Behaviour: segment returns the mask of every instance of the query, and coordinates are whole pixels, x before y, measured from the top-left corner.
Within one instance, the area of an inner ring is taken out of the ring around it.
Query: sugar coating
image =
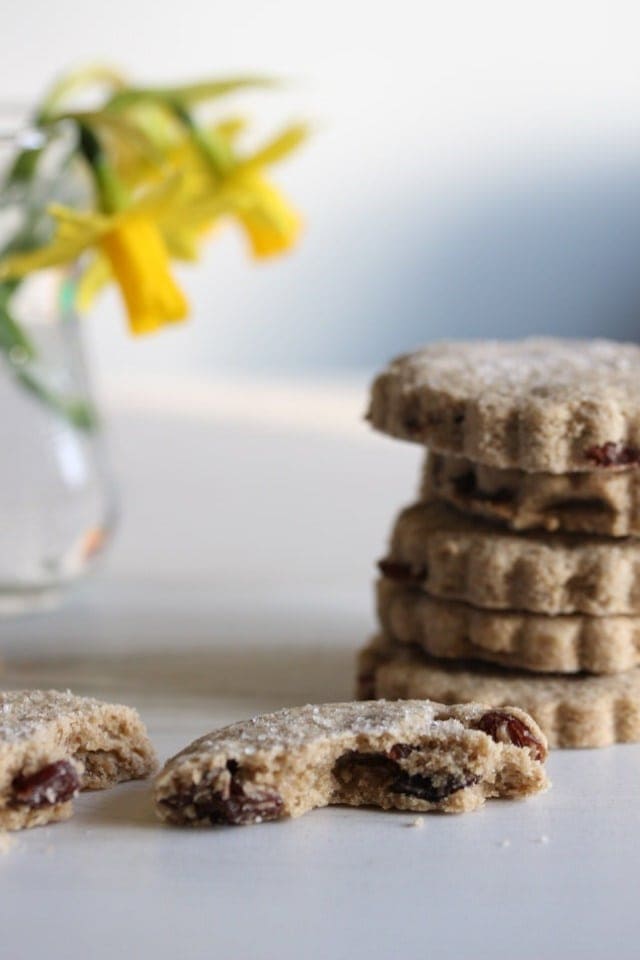
[[[636,379],[640,362],[640,348],[635,344],[596,339],[528,338],[514,341],[439,342],[410,355],[417,380],[427,381],[443,389],[451,389],[451,376],[458,372],[464,379],[463,394],[481,399],[489,387],[495,395],[526,398],[532,395],[577,397],[585,401],[589,399],[593,385],[609,386],[621,393],[631,388],[632,395],[640,401],[640,388]]]
[[[178,755],[205,750],[220,750],[252,756],[258,751],[283,751],[316,743],[321,738],[341,736],[346,732],[355,737],[361,735],[369,737],[422,735],[431,732],[450,734],[461,731],[465,723],[483,714],[482,706],[466,705],[448,708],[440,704],[399,701],[401,702],[339,703],[286,708],[274,713],[256,716],[232,725],[198,739]]]
[[[368,417],[375,428],[394,436],[425,444],[438,452],[463,455],[474,461],[494,466],[555,473],[596,469],[589,451],[604,444],[622,444],[640,450],[640,346],[610,341],[534,338],[517,341],[448,341],[430,344],[422,349],[397,358],[373,382]]]
[[[0,692],[0,745],[15,743],[33,736],[38,729],[58,720],[63,716],[85,717],[92,716],[96,710],[104,706],[100,701],[91,698],[75,696],[71,691],[16,690]]]

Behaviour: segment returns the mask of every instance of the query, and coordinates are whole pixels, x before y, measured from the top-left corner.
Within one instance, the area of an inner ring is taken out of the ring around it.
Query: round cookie
[[[517,341],[465,341],[438,342],[394,360],[373,382],[368,418],[375,428],[392,436],[428,445],[437,452],[461,455],[479,463],[534,472],[566,473],[624,466],[640,462],[640,346],[612,341],[536,338]]]
[[[428,657],[416,649],[395,647],[378,638],[360,653],[358,669],[358,695],[367,698],[403,699],[433,698],[445,703],[473,700],[497,709],[513,702],[535,718],[551,747],[601,747],[614,743],[640,740],[640,667],[610,676],[553,676],[532,674],[475,664],[445,662]]]
[[[486,611],[461,602],[435,599],[418,589],[382,578],[377,585],[378,617],[385,633],[390,639],[399,643],[419,647],[431,656],[447,659],[477,659],[508,667],[547,673],[568,673],[587,672],[597,674],[615,673],[640,665],[640,616],[594,617],[579,615],[550,616],[516,611]]]
[[[466,601],[480,608],[520,610],[551,615],[581,613],[594,616],[640,614],[640,540],[553,534],[535,531],[520,533],[462,514],[443,503],[435,501],[430,503],[417,503],[401,511],[394,526],[388,556],[378,564],[383,576],[421,587],[434,597]]]
[[[533,529],[623,537],[640,535],[640,471],[637,466],[616,469],[564,474],[532,473],[514,469],[502,469],[472,462],[466,458],[429,453],[426,459],[420,495],[423,500],[440,499],[462,511],[502,523],[515,530]]]

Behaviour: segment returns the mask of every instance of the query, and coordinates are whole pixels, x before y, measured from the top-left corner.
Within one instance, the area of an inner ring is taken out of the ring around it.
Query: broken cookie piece
[[[167,762],[155,781],[155,801],[158,818],[171,824],[195,826],[252,824],[298,816],[314,808],[332,804],[365,805],[420,812],[432,811],[461,812],[476,809],[489,797],[525,797],[549,786],[543,765],[547,755],[546,739],[534,721],[523,711],[510,707],[497,711],[478,704],[447,706],[429,701],[371,701],[290,708],[237,723],[200,738]]]
[[[126,706],[108,704],[89,698],[79,697],[67,692],[30,690],[0,692],[0,829],[14,830],[66,819],[72,814],[72,799],[80,790],[106,788],[120,781],[143,778],[152,773],[156,765],[156,758],[143,724],[136,711]]]

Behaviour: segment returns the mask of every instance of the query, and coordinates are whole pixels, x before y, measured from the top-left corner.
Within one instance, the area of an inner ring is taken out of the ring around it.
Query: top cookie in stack
[[[437,453],[461,456],[485,466],[560,474],[626,466],[640,462],[640,347],[602,340],[567,340],[542,338],[508,342],[441,342],[397,359],[374,381],[369,418],[375,428],[396,437],[426,444]]]
[[[375,429],[428,446],[419,502],[399,513],[378,587],[378,611],[384,634],[363,655],[367,670],[362,692],[375,695],[459,699],[472,693],[498,707],[506,697],[533,713],[553,744],[584,746],[640,738],[640,538],[640,400],[640,346],[603,341],[542,339],[507,342],[443,342],[397,359],[373,383],[369,418]],[[614,675],[584,677],[585,673]]]

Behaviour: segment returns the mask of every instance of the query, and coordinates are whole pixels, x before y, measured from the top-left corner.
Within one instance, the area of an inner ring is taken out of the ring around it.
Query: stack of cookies
[[[373,383],[369,420],[377,430],[428,446],[418,502],[401,511],[394,525],[388,555],[381,561],[377,595],[381,633],[360,655],[359,695],[363,698],[427,698],[447,703],[474,700],[496,707],[514,704],[533,714],[552,746],[597,746],[640,738],[640,346],[601,341],[535,339],[511,342],[438,343],[394,361]]]

